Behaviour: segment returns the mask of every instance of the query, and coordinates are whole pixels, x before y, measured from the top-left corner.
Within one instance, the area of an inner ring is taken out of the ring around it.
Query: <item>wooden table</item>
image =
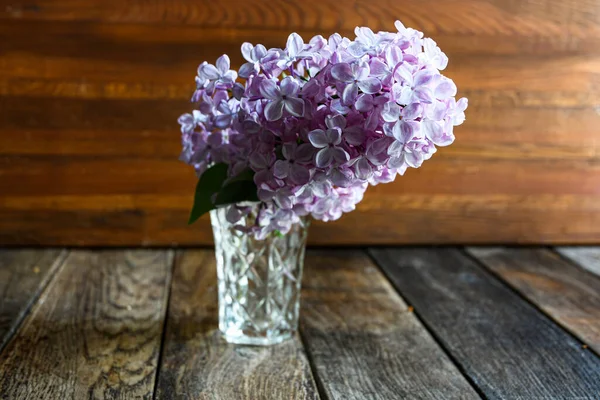
[[[600,399],[600,248],[498,248],[398,247],[392,248],[309,250],[303,284],[301,328],[295,340],[270,348],[227,345],[216,332],[217,314],[215,265],[212,250],[135,249],[135,250],[0,249],[0,399],[127,399],[131,398],[190,399],[463,399],[479,398],[508,399]]]

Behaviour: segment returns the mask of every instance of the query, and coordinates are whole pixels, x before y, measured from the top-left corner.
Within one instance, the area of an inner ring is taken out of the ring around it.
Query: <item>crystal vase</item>
[[[249,226],[254,225],[259,206],[254,205],[251,213],[234,224],[228,222],[226,216],[230,206],[211,211],[211,220],[214,236],[217,266],[219,306],[219,328],[226,340],[231,343],[257,345],[272,345],[283,341],[292,337],[297,329],[300,304],[300,292],[306,241],[309,222],[307,218],[293,225],[290,231],[284,235],[277,232],[270,233],[264,240],[257,240],[253,234],[244,233],[238,226]]]

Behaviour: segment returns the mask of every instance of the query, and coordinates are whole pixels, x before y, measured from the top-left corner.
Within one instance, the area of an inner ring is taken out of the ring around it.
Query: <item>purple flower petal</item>
[[[337,145],[341,143],[341,131],[339,128],[335,127],[334,128],[328,129],[325,133],[325,140],[326,138],[328,144],[330,144]]]
[[[258,72],[256,67],[254,63],[250,62],[249,62],[242,65],[239,70],[239,76],[243,78],[247,78],[252,75]]]
[[[251,53],[254,47],[251,43],[247,42],[246,42],[241,45],[241,51],[242,55],[246,61],[251,62],[255,61],[254,60]]]
[[[362,94],[357,97],[355,104],[356,111],[357,110],[361,112],[368,112],[372,110],[374,106],[373,103],[373,96],[370,94]]]
[[[284,101],[280,99],[273,101],[266,105],[264,112],[265,118],[269,121],[276,121],[282,118],[284,106]]]
[[[350,65],[346,63],[340,63],[334,65],[331,69],[331,74],[333,78],[339,81],[344,82],[350,82],[354,80],[354,74]]]
[[[299,89],[299,85],[298,84],[294,79],[290,77],[285,77],[281,82],[280,87],[281,95],[290,96],[294,96],[298,93]]]
[[[325,119],[325,123],[328,128],[331,129],[336,127],[342,129],[346,127],[346,119],[341,115],[334,115],[332,116],[327,116]]]
[[[366,158],[361,158],[355,165],[355,172],[357,177],[362,180],[366,180],[370,179],[373,173],[372,167]]]
[[[432,78],[433,79],[434,75],[432,71],[427,69],[423,69],[416,73],[414,77],[414,87],[419,86],[426,85],[431,82]]]
[[[297,147],[294,155],[295,157],[295,161],[301,163],[310,163],[314,156],[315,151],[313,145],[307,143],[303,143]]]
[[[445,139],[443,138],[444,132],[443,128],[438,122],[426,119],[422,121],[423,130],[426,137],[431,140],[434,144],[439,145],[444,145]]]
[[[402,109],[402,115],[403,119],[409,120],[413,120],[421,116],[421,115],[423,111],[423,106],[419,103],[411,103]]]
[[[345,87],[342,93],[341,99],[343,104],[348,105],[350,105],[354,103],[356,98],[357,98],[358,92],[358,85],[355,83],[350,83],[345,86]]]
[[[288,53],[291,57],[295,57],[297,55],[302,51],[304,44],[303,39],[297,33],[293,33],[288,36],[288,37],[286,45],[286,49]]]
[[[275,193],[274,191],[263,188],[259,188],[257,192],[257,194],[260,200],[264,202],[267,202],[273,199]]]
[[[308,169],[300,165],[296,164],[292,164],[290,170],[289,176],[291,180],[295,183],[299,185],[303,185],[309,182],[310,178],[310,173]]]
[[[390,46],[386,51],[386,56],[385,54],[386,61],[389,66],[391,69],[395,68],[398,64],[402,62],[404,57],[400,48],[395,46]]]
[[[339,163],[345,163],[349,161],[350,157],[348,153],[346,151],[339,147],[335,147],[331,149],[332,151],[333,158]]]
[[[280,90],[277,84],[270,80],[264,78],[261,82],[259,86],[259,90],[262,96],[270,100],[275,100],[280,99]]]
[[[298,117],[303,117],[305,110],[305,104],[303,100],[299,98],[294,97],[290,97],[283,101],[286,110],[292,115]]]
[[[365,129],[372,131],[376,129],[380,122],[381,111],[377,108],[370,112],[365,122]]]
[[[423,159],[421,153],[413,152],[405,152],[404,157],[405,162],[410,166],[414,168],[418,168],[422,165]]]
[[[255,152],[250,155],[249,161],[251,166],[254,170],[259,170],[264,169],[269,167],[269,166],[266,159],[262,154]]]
[[[403,143],[407,142],[413,137],[414,131],[414,126],[406,122],[407,121],[399,120],[395,125],[392,131],[394,138]]]
[[[374,58],[369,61],[370,69],[372,76],[381,77],[385,76],[390,73],[389,72],[388,66],[380,59],[378,58]]]
[[[399,82],[402,82],[407,84],[411,87],[413,82],[413,77],[411,69],[408,64],[404,63],[403,64],[399,66],[396,70],[394,74],[395,79]]]
[[[278,178],[283,179],[287,177],[289,173],[290,167],[290,163],[287,161],[281,160],[277,160],[274,165],[273,171],[273,175]]]
[[[217,59],[216,63],[216,67],[221,73],[221,75],[225,74],[228,71],[230,67],[230,61],[229,57],[225,54],[223,55]]]
[[[219,132],[215,132],[211,134],[210,134],[207,139],[207,143],[213,148],[221,146],[223,143],[223,137],[221,133]]]
[[[353,57],[357,58],[361,57],[366,54],[369,48],[362,43],[358,42],[354,42],[349,45],[347,49],[348,53],[352,55]]]
[[[257,44],[252,50],[251,56],[252,60],[257,61],[259,61],[266,56],[267,52],[267,50],[264,45],[260,44]]]
[[[320,150],[317,154],[315,160],[317,167],[322,168],[329,166],[332,163],[333,159],[333,155],[329,148],[325,147]]]
[[[319,148],[324,148],[328,146],[329,142],[326,136],[325,131],[318,129],[310,132],[308,136],[311,143],[314,147]]]
[[[232,116],[229,114],[223,114],[221,115],[217,115],[214,120],[214,125],[220,129],[224,129],[230,126],[232,120]]]
[[[384,105],[381,115],[385,122],[394,122],[398,121],[401,113],[401,110],[399,106],[394,102],[389,102]]]
[[[437,99],[444,100],[455,96],[457,92],[456,86],[452,80],[445,78],[435,89],[434,94]]]
[[[394,141],[388,148],[387,150],[387,154],[394,157],[400,157],[400,156],[404,150],[404,143],[403,143],[399,141]]]
[[[216,67],[210,64],[204,64],[200,66],[199,70],[199,74],[202,78],[211,80],[215,80],[219,78],[220,76],[219,72]]]
[[[398,157],[391,157],[388,161],[387,166],[391,169],[396,169],[403,168],[401,167],[405,164],[404,160],[404,156],[400,156]]]
[[[341,99],[333,99],[331,103],[331,110],[343,115],[344,115],[348,114],[351,110],[350,108],[342,104]]]
[[[366,134],[362,127],[358,126],[353,126],[344,130],[343,136],[347,143],[355,146],[359,146],[363,144],[366,138]]]
[[[463,97],[456,102],[456,106],[455,110],[460,112],[465,111],[468,106],[468,99]]]
[[[245,90],[244,86],[239,83],[236,82],[233,87],[232,90],[232,94],[235,99],[240,100],[243,96],[245,92]]]
[[[378,154],[384,152],[390,144],[391,139],[387,138],[381,138],[376,140],[371,144],[370,149],[371,153],[374,154]]]
[[[328,176],[331,181],[333,185],[340,187],[347,187],[351,184],[352,178],[351,171],[347,170],[340,170],[339,168],[335,168],[331,170]]]
[[[419,87],[413,91],[413,95],[419,100],[424,103],[430,104],[433,102],[434,98],[432,91],[429,88],[425,87]]]

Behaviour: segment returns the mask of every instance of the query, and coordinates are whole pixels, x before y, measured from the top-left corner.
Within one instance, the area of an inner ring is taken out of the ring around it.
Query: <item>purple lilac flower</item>
[[[454,126],[464,123],[467,98],[456,99],[457,88],[453,81],[439,72],[447,67],[448,59],[433,40],[397,21],[396,32],[375,32],[365,27],[356,27],[354,40],[334,34],[327,38],[316,36],[305,42],[296,32],[289,35],[285,48],[268,49],[260,44],[243,43],[241,51],[245,62],[238,71],[230,70],[229,56],[220,56],[214,65],[204,62],[198,67],[193,96],[194,110],[180,117],[182,151],[180,159],[194,167],[199,175],[212,163],[230,164],[228,175],[233,177],[250,168],[261,204],[256,225],[248,230],[260,240],[276,230],[285,233],[305,215],[327,222],[355,209],[368,186],[391,182],[410,168],[418,168],[437,151],[437,147],[450,145],[454,140]],[[227,218],[233,223],[247,216],[250,209],[242,204],[230,209]]]

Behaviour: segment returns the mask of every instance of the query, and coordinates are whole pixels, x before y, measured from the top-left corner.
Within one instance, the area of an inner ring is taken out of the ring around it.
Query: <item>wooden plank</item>
[[[165,399],[188,398],[235,399],[319,399],[318,393],[301,343],[298,338],[273,347],[241,346],[227,344],[221,337],[218,328],[218,314],[216,268],[213,250],[191,250],[179,254],[174,273],[163,354],[157,389],[158,398]]]
[[[600,237],[600,204],[596,196],[550,195],[452,195],[404,194],[390,195],[369,191],[355,212],[349,213],[338,221],[325,223],[317,221],[311,227],[309,243],[315,245],[354,245],[411,243],[416,244],[444,243],[449,244],[468,243],[472,244],[507,243],[537,244],[563,242],[597,243]],[[212,231],[207,217],[192,226],[186,225],[193,196],[191,192],[184,195],[152,194],[79,195],[73,196],[15,196],[0,198],[0,243],[69,246],[109,245],[113,246],[204,245],[212,244]],[[403,215],[401,220],[396,219],[395,215]]]
[[[292,6],[283,1],[273,1],[268,4],[250,4],[241,0],[228,0],[215,3],[208,0],[195,1],[187,0],[145,2],[141,0],[130,1],[125,8],[118,0],[80,2],[68,0],[39,0],[35,4],[17,3],[7,0],[1,0],[0,18],[16,21],[100,21],[124,23],[175,25],[250,31],[259,29],[284,30],[348,31],[358,25],[367,25],[376,30],[389,30],[395,19],[400,19],[410,26],[433,33],[460,34],[467,36],[510,36],[515,38],[509,43],[503,43],[501,48],[522,45],[524,36],[541,48],[547,41],[561,48],[573,48],[587,37],[598,35],[597,23],[600,12],[593,1],[528,0],[516,3],[497,0],[482,2],[474,0],[454,1],[425,0],[418,3],[402,3],[392,0],[350,0],[346,2],[307,0]],[[561,36],[563,26],[569,26],[568,38]]]
[[[488,398],[501,399],[576,399],[595,399],[600,391],[600,359],[569,334],[466,256],[456,249],[433,248],[379,249],[371,249],[372,254],[402,294],[414,306],[415,310],[429,328],[434,331],[443,345]]]
[[[7,196],[34,196],[42,190],[49,196],[56,195],[156,194],[162,191],[171,194],[193,193],[196,178],[192,168],[177,160],[178,152],[169,159],[154,159],[118,157],[69,158],[38,156],[7,156],[0,160],[0,167],[3,173],[3,180],[0,184],[0,191]],[[409,193],[440,195],[457,193],[458,188],[463,189],[462,194],[478,194],[482,195],[502,193],[520,195],[534,195],[541,193],[556,195],[566,194],[579,195],[600,195],[600,166],[584,160],[531,160],[520,162],[512,160],[479,159],[481,167],[473,168],[475,160],[465,160],[451,159],[449,154],[440,155],[418,170],[410,170],[403,176],[398,178],[398,184],[379,185],[369,191],[395,197],[402,188]],[[506,170],[512,168],[515,174],[512,182],[506,179]],[[562,171],[553,171],[548,167],[556,163],[563,167]],[[572,181],[573,176],[582,176],[576,183]],[[28,182],[24,185],[17,185],[16,182]]]
[[[596,247],[581,247],[571,246],[573,247],[564,246],[562,247],[556,247],[555,250],[562,255],[576,263],[580,266],[593,273],[600,276],[600,248]]]
[[[573,265],[556,254],[546,249],[516,248],[503,248],[474,247],[468,248],[468,252],[507,282],[551,317],[600,354],[600,280],[588,272]]]
[[[68,252],[57,249],[0,249],[0,353],[20,324],[30,308],[59,268]]]
[[[306,259],[306,270],[303,283],[301,321],[301,332],[321,386],[329,399],[389,399],[398,398],[425,399],[478,398],[477,394],[395,292],[364,252],[355,250],[309,252]]]
[[[10,399],[43,398],[107,398],[114,399],[137,398],[152,399],[170,279],[172,252],[163,250],[112,250],[108,251],[74,251],[69,254],[60,272],[47,289],[18,333],[0,358],[0,393]]]

